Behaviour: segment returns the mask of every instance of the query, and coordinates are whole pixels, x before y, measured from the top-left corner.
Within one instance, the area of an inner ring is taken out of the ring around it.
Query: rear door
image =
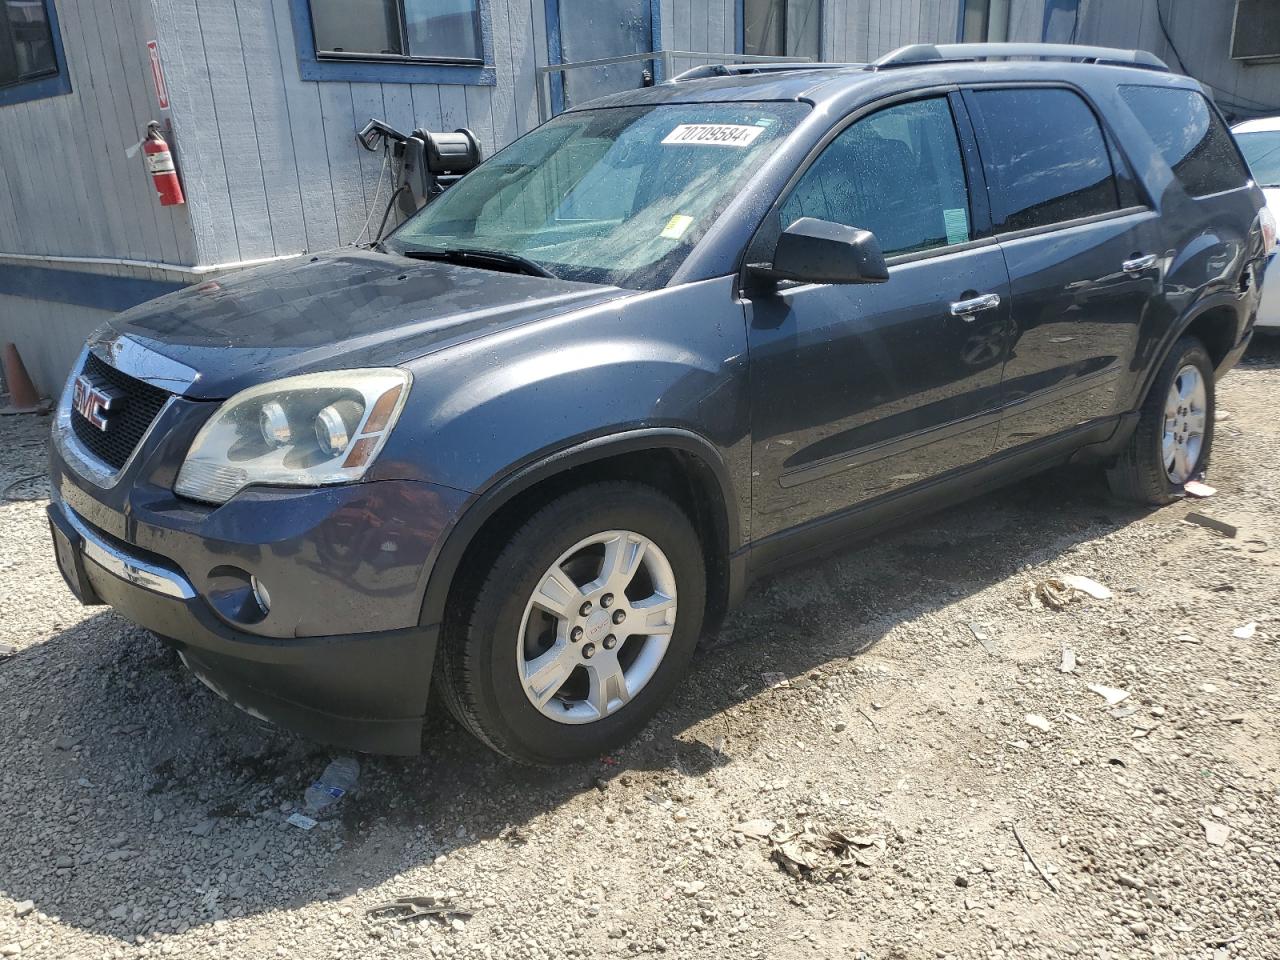
[[[996,448],[999,452],[1050,439],[1123,411],[1126,376],[1136,349],[1139,329],[1158,289],[1162,250],[1157,214],[1143,201],[1125,164],[1091,104],[1074,87],[1041,85],[973,88],[965,92],[989,188],[992,225],[1008,266],[1012,298],[1012,323],[1003,379],[1005,411]]]
[[[883,107],[855,120],[828,143],[763,226],[748,259],[767,258],[778,230],[805,216],[872,230],[888,259],[890,280],[879,284],[785,284],[751,293],[749,337],[753,435],[753,536],[762,538],[933,479],[989,457],[995,441],[1008,308],[1008,283],[1003,259],[994,240],[974,239],[985,219],[984,190],[969,188],[974,175],[980,178],[961,104],[944,93]]]

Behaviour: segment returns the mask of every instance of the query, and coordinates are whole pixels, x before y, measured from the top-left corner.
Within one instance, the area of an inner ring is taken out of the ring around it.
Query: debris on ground
[[[1192,480],[1185,483],[1183,488],[1186,493],[1191,496],[1200,499],[1206,499],[1214,496],[1217,492],[1216,488],[1199,481]]]
[[[769,835],[772,858],[788,873],[794,877],[814,881],[826,881],[849,876],[859,867],[868,867],[879,861],[888,849],[884,837],[867,834],[847,834],[837,829],[828,829],[806,823],[802,829],[789,833]]]
[[[777,825],[775,821],[767,819],[756,819],[741,823],[732,828],[733,832],[749,838],[762,841],[767,840]]]
[[[1089,684],[1087,688],[1089,691],[1103,697],[1108,707],[1113,707],[1126,699],[1131,695],[1130,692],[1121,688],[1116,688],[1099,684]]]
[[[1245,640],[1251,639],[1256,633],[1257,626],[1256,622],[1251,622],[1236,628],[1231,632],[1236,639]]]
[[[1016,825],[1012,825],[1012,831],[1017,842],[1031,865],[1051,889],[1056,892],[1060,889],[1058,881],[1046,871],[1034,856],[1019,831]]]
[[[1029,598],[1034,605],[1038,603],[1053,610],[1062,610],[1071,603],[1085,596],[1100,600],[1107,600],[1113,598],[1113,593],[1110,589],[1090,578],[1076,575],[1065,575],[1041,580],[1029,589]]]
[[[970,623],[966,626],[974,638],[983,648],[987,653],[993,656],[999,656],[998,652],[992,647],[990,634],[980,624],[974,623]]]
[[[1060,664],[1058,670],[1063,673],[1071,673],[1075,672],[1077,665],[1077,660],[1075,652],[1070,647],[1063,647]]]
[[[456,929],[462,929],[458,922],[468,920],[474,915],[473,911],[456,907],[449,901],[430,896],[403,896],[390,901],[382,902],[366,908],[366,914],[371,920],[388,922],[392,921],[404,923],[424,918],[433,918]]]
[[[14,656],[17,652],[17,647],[13,645],[4,643],[0,643],[0,663],[2,663]]]
[[[1185,521],[1217,532],[1228,538],[1235,538],[1238,533],[1239,527],[1198,512],[1192,512],[1183,517]]]
[[[1024,721],[1030,726],[1043,732],[1049,732],[1053,726],[1047,718],[1037,714],[1027,714]]]
[[[1206,843],[1213,846],[1223,846],[1227,844],[1231,829],[1226,825],[1211,820],[1201,819],[1200,823],[1204,829]]]
[[[761,673],[761,678],[767,688],[772,689],[786,688],[790,686],[790,681],[786,674],[781,672],[771,671]]]
[[[299,812],[295,812],[287,818],[286,822],[305,831],[309,831],[317,825],[318,821]]]
[[[308,787],[304,796],[304,801],[307,812],[312,815],[322,812],[342,798],[356,786],[360,771],[359,761],[354,756],[343,756],[335,759],[328,764],[319,779]]]

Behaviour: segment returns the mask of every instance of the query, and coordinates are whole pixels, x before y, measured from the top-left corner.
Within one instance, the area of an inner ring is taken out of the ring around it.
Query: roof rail
[[[789,71],[852,68],[863,68],[865,64],[853,63],[814,62],[806,60],[788,59],[754,61],[753,62],[709,64],[691,68],[673,77],[671,82],[681,82],[706,78],[769,73]]]
[[[920,44],[907,45],[892,51],[868,65],[867,69],[876,70],[921,64],[994,58],[1024,58],[1069,59],[1095,63],[1107,63],[1170,72],[1168,65],[1152,53],[1145,51],[1070,44],[993,42],[988,43]]]

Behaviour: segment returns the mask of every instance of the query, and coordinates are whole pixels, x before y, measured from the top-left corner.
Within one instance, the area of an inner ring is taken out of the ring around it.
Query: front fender
[[[464,512],[442,538],[445,544],[429,566],[431,586],[423,614],[427,623],[443,609],[430,599],[448,592],[439,585],[452,578],[453,567],[485,520],[506,500],[539,479],[602,456],[659,446],[690,452],[715,475],[726,505],[730,549],[745,540],[750,486],[749,406],[747,393],[745,315],[730,276],[652,292],[536,322],[425,357],[411,365],[414,388],[392,436],[370,475],[371,479],[412,478],[470,493]]]

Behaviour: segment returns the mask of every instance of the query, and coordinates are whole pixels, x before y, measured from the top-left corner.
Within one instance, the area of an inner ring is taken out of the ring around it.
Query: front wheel
[[[1125,499],[1153,505],[1166,505],[1182,493],[1184,484],[1202,474],[1208,463],[1213,439],[1215,388],[1213,363],[1202,343],[1194,337],[1184,337],[1176,343],[1166,359],[1141,410],[1138,425],[1118,461],[1107,473],[1112,492]]]
[[[483,742],[512,759],[535,764],[561,763],[597,757],[635,735],[660,707],[685,670],[698,640],[705,606],[705,566],[700,542],[688,519],[676,504],[652,488],[630,483],[596,483],[560,496],[530,517],[499,552],[483,582],[459,596],[446,621],[435,684],[453,715]]]

